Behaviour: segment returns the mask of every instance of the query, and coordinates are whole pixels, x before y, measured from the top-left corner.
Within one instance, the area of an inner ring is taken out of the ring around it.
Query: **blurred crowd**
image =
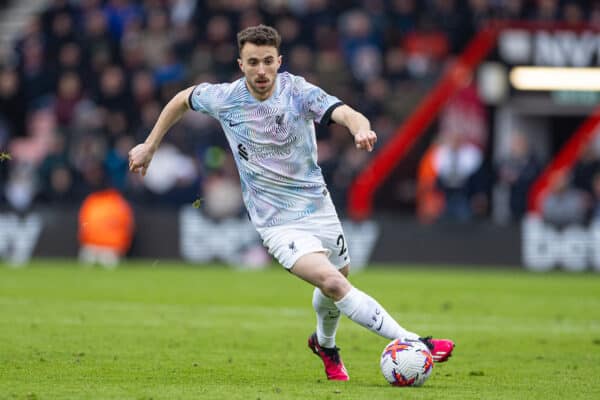
[[[202,209],[214,219],[243,214],[237,173],[224,136],[214,120],[199,113],[189,113],[170,131],[156,155],[146,179],[128,173],[127,151],[136,143],[145,139],[165,103],[179,90],[201,82],[231,81],[238,78],[236,32],[247,26],[263,23],[273,25],[282,35],[283,70],[304,76],[367,115],[383,143],[439,74],[445,63],[461,50],[472,35],[490,19],[560,20],[575,24],[584,21],[600,26],[600,2],[547,0],[339,0],[52,0],[41,14],[32,17],[14,45],[14,54],[0,65],[0,150],[10,153],[12,161],[0,163],[0,196],[11,208],[23,212],[37,205],[79,206],[86,195],[109,186],[119,191],[133,204],[177,206],[202,198]],[[452,152],[441,152],[434,164],[445,168],[436,175],[436,189],[445,193],[450,214],[461,220],[489,210],[490,178],[496,175],[521,197],[541,167],[526,158],[485,174],[488,184],[476,183],[477,190],[462,190],[482,166],[486,143],[483,139],[474,145],[466,138],[451,132],[444,136],[443,145],[464,150],[459,158],[452,158]],[[334,124],[328,127],[317,127],[320,164],[341,213],[345,208],[347,190],[355,174],[360,171],[372,155],[354,150],[349,133]],[[523,211],[523,200],[510,199],[510,209],[519,216]],[[463,176],[454,175],[456,165],[460,165]],[[516,143],[514,157],[523,157]],[[512,171],[516,164],[526,172]]]

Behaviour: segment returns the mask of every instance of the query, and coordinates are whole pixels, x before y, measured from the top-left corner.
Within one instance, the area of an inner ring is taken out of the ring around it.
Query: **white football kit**
[[[189,98],[190,107],[194,110],[209,114],[220,122],[233,153],[240,177],[243,199],[251,220],[257,229],[270,253],[286,268],[291,268],[300,256],[317,251],[327,252],[334,266],[341,268],[350,263],[345,238],[336,212],[317,162],[317,149],[314,122],[329,123],[332,111],[343,102],[328,94],[320,88],[307,82],[304,78],[284,72],[277,75],[273,94],[263,102],[253,97],[247,88],[245,77],[231,83],[214,84],[203,83],[195,87]]]
[[[343,103],[301,78],[288,73],[279,73],[272,96],[263,101],[256,100],[247,90],[245,77],[231,83],[217,84],[203,83],[194,88],[189,99],[190,108],[211,115],[220,122],[234,155],[240,177],[244,203],[253,222],[269,251],[285,268],[290,269],[302,255],[317,252],[325,252],[334,266],[342,268],[350,263],[346,242],[339,219],[326,187],[321,170],[317,163],[317,150],[314,122],[328,123],[335,107]],[[353,287],[344,297],[336,301],[324,295],[318,287],[313,293],[313,306],[317,314],[316,342],[320,345],[335,349],[335,335],[341,313],[373,332],[389,339],[403,338],[418,339],[418,335],[403,329],[375,299]]]

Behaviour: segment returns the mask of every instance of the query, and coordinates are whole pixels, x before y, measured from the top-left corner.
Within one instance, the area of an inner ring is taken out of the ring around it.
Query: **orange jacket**
[[[418,167],[417,178],[416,205],[417,211],[417,215],[420,221],[424,223],[430,223],[435,221],[443,212],[445,200],[442,192],[438,190],[436,186],[437,176],[437,172],[434,159],[439,146],[432,144],[426,151],[421,160]]]
[[[79,240],[81,245],[92,245],[110,248],[122,255],[126,253],[130,246],[132,241],[134,229],[134,219],[133,212],[129,204],[117,190],[109,189],[89,194],[83,202],[79,214]]]

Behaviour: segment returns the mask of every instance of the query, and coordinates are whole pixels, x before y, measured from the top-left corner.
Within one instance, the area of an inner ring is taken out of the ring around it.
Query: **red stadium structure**
[[[591,32],[599,32],[598,28],[586,25],[572,26],[567,25],[529,22],[507,22],[497,21],[478,32],[453,63],[443,74],[439,81],[425,97],[406,121],[398,127],[390,140],[355,179],[349,193],[349,212],[351,217],[357,220],[367,219],[372,213],[375,193],[426,130],[437,117],[449,99],[468,83],[474,72],[496,46],[501,33],[510,29],[516,29],[534,32],[542,30],[549,32],[569,31],[574,33]],[[532,187],[529,198],[529,210],[537,211],[548,183],[548,178],[554,170],[572,166],[576,160],[580,149],[586,145],[600,126],[600,106],[587,119],[564,146],[554,160],[552,160]]]

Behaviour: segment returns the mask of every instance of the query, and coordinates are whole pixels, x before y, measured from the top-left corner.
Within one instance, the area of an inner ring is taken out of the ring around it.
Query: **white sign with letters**
[[[213,221],[202,215],[202,211],[189,207],[183,207],[179,215],[180,251],[183,258],[193,262],[207,262],[218,260],[234,265],[241,265],[244,261],[244,253],[253,247],[261,245],[261,240],[252,223],[246,219],[232,218],[217,222]],[[379,235],[379,228],[376,222],[372,221],[359,222],[341,221],[348,244],[353,269],[359,269],[365,266],[368,262]]]
[[[588,31],[576,32],[565,30],[552,32],[546,31],[531,32],[517,29],[510,29],[501,33],[499,39],[499,53],[503,61],[516,65],[527,65],[561,67],[592,67],[600,65],[600,33]]]
[[[17,266],[22,265],[30,259],[37,243],[43,225],[41,217],[36,214],[30,214],[23,217],[17,215],[13,213],[0,214],[0,257],[6,260],[11,264]]]
[[[523,261],[526,268],[535,271],[547,271],[557,267],[570,271],[582,271],[592,268],[600,273],[600,222],[593,223],[589,227],[577,226],[570,226],[560,231],[542,221],[540,217],[530,215],[523,220],[522,229],[522,247]]]

